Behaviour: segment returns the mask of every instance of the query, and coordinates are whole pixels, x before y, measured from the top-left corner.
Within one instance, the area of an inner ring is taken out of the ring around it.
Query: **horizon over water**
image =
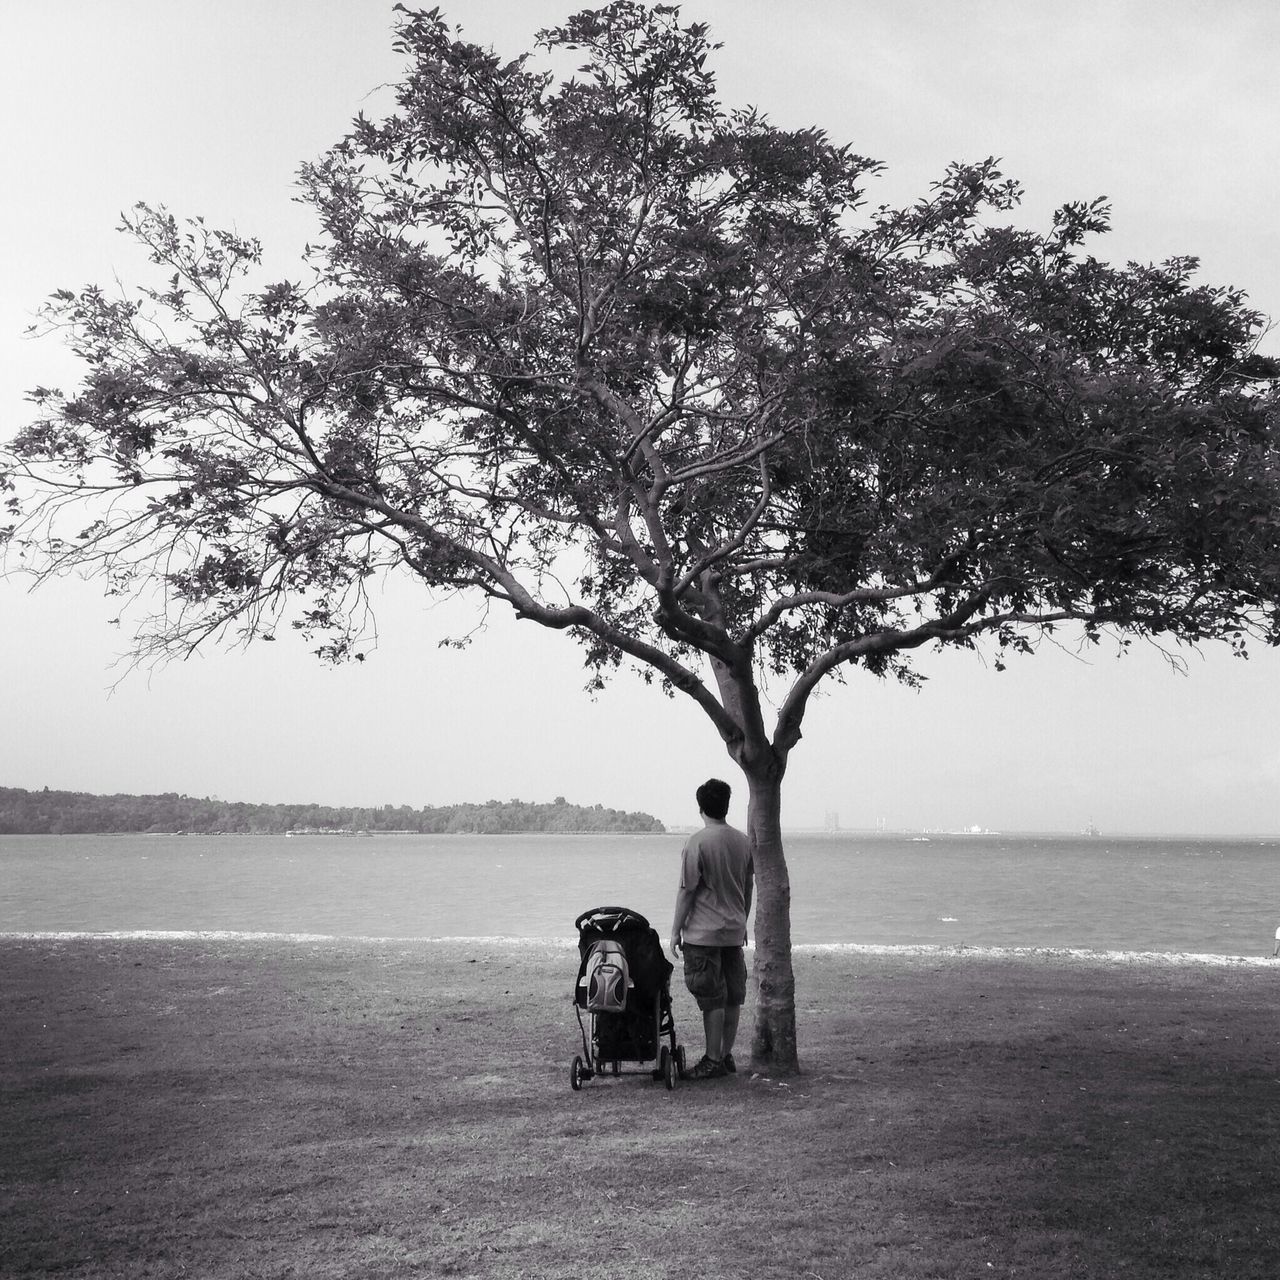
[[[1273,842],[1280,845],[1280,832],[1187,832],[1148,830],[1108,829],[1092,835],[1086,830],[965,827],[862,827],[784,826],[782,832],[784,841],[790,837],[861,838],[883,837],[912,839],[937,837],[1016,839],[1114,841],[1143,840],[1185,842],[1218,841]],[[687,835],[699,829],[698,825],[688,824],[674,825],[666,824],[666,835]]]
[[[573,939],[575,917],[596,905],[624,905],[643,913],[665,939],[673,903],[681,837],[668,835],[387,836],[0,836],[0,934],[263,934],[313,937]],[[843,832],[792,834],[788,843],[794,943],[799,946],[1020,948],[1269,957],[1280,916],[1280,840],[1270,838],[1064,837],[986,833],[911,835]]]

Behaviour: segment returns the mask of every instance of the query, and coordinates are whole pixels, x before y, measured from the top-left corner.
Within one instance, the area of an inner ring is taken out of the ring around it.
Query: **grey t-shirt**
[[[683,942],[706,946],[738,946],[746,942],[747,919],[751,904],[753,883],[753,857],[750,841],[744,833],[720,821],[708,820],[707,825],[688,839],[682,852],[681,888],[694,892],[694,901],[682,929]]]

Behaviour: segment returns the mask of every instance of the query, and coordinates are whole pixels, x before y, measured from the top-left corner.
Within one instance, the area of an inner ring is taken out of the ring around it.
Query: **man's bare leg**
[[[738,1029],[741,1006],[733,1005],[725,1008],[724,1013],[721,1044],[722,1050],[722,1057],[728,1055],[732,1052]]]
[[[704,1032],[706,1044],[706,1056],[714,1061],[720,1061],[725,1051],[724,1045],[727,1028],[727,1009],[721,1008],[703,1011]]]
[[[704,1031],[706,1043],[706,1056],[714,1061],[722,1061],[726,1055],[731,1053],[735,1042],[739,1024],[741,1006],[730,1006],[717,1009],[703,1011]]]

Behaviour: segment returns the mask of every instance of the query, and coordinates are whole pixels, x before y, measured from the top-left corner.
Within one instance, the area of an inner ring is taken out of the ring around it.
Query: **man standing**
[[[736,1071],[732,1050],[746,993],[745,941],[753,888],[753,858],[749,837],[725,822],[731,793],[728,783],[712,778],[697,789],[696,797],[704,827],[689,838],[684,847],[671,936],[672,954],[683,958],[686,985],[702,1012],[706,1045],[705,1055],[687,1075],[694,1080],[714,1078]]]

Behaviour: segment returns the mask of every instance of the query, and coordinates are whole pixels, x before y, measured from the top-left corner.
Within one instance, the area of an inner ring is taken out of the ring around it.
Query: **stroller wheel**
[[[570,1078],[571,1088],[575,1091],[580,1090],[584,1079],[589,1077],[590,1073],[586,1069],[585,1064],[580,1056],[575,1056],[571,1067]]]
[[[686,1076],[686,1055],[684,1045],[676,1046],[674,1053],[675,1064],[678,1076],[681,1080]]]
[[[659,1063],[659,1070],[666,1087],[669,1091],[674,1089],[676,1079],[677,1067],[675,1058],[668,1047],[664,1046],[661,1051]]]

